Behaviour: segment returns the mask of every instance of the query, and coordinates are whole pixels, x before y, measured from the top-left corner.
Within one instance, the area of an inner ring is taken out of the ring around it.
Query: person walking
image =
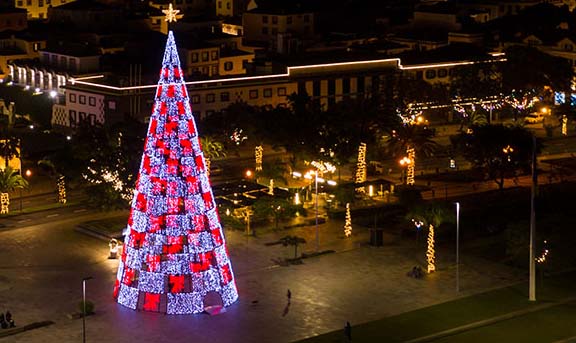
[[[287,291],[287,299],[289,305],[291,302],[291,292],[289,288]]]
[[[351,330],[351,326],[348,320],[344,328],[344,333],[346,340],[346,342],[350,342],[352,341]]]

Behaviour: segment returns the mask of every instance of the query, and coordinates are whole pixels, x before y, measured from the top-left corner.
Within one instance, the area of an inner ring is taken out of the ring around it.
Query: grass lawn
[[[527,314],[508,320],[475,329],[470,330],[454,335],[434,340],[434,342],[466,342],[470,343],[491,341],[492,342],[552,342],[567,338],[576,336],[576,325],[573,324],[576,317],[576,302],[569,302],[571,303],[562,304],[536,312]]]
[[[353,326],[353,342],[401,342],[433,334],[460,326],[521,310],[532,308],[539,305],[563,299],[574,295],[572,286],[576,280],[576,271],[546,279],[537,296],[539,301],[532,303],[528,301],[527,290],[527,284],[524,283],[475,295],[387,318]],[[538,326],[546,326],[550,322],[559,322],[543,331],[538,337],[557,337],[553,329],[557,327],[563,337],[570,336],[576,329],[573,324],[576,317],[574,303],[565,305],[554,307],[476,329],[469,330],[464,333],[443,338],[448,342],[487,342],[486,338],[499,330],[491,328],[501,325],[508,327],[506,339],[493,339],[494,342],[514,341],[529,342],[523,339],[515,340],[516,330],[522,330],[522,324],[514,324],[524,322],[524,327],[530,326],[530,330],[537,331]],[[343,342],[343,329],[307,339],[300,342],[315,343]],[[460,336],[466,334],[472,334],[476,331],[479,338],[455,340]],[[545,318],[538,322],[529,322],[540,317]],[[523,321],[524,316],[529,319]],[[539,342],[546,341],[540,338]]]

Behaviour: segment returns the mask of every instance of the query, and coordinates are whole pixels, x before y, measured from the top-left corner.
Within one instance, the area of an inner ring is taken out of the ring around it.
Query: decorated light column
[[[435,243],[434,234],[434,226],[431,224],[429,224],[429,229],[427,241],[427,255],[426,253],[427,259],[427,269],[428,273],[432,273],[436,270],[435,263],[435,252],[434,247]]]
[[[263,150],[263,147],[260,145],[255,147],[255,171],[257,172],[262,171]]]
[[[415,149],[411,147],[409,147],[406,152],[408,157],[409,163],[407,163],[406,176],[406,184],[410,185],[414,185],[415,183]]]
[[[173,35],[170,30],[168,37],[147,136],[127,226],[123,251],[119,264],[114,290],[114,296],[120,304],[132,309],[172,314],[186,314],[203,312],[209,306],[228,306],[237,300],[238,294],[222,228],[211,187],[206,171],[205,160],[201,147]]]
[[[346,237],[350,237],[352,234],[352,225],[351,218],[350,205],[348,202],[346,205],[346,214],[345,221],[344,232]]]
[[[62,174],[58,179],[57,183],[58,191],[58,202],[62,204],[66,204],[67,200],[66,192],[65,179],[65,178]]]
[[[366,143],[361,143],[358,150],[358,157],[356,173],[355,180],[356,184],[363,184],[366,180]],[[365,193],[365,186],[356,187],[356,191],[360,193]]]

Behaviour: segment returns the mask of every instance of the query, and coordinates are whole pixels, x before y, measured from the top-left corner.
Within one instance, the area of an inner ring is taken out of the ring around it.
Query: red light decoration
[[[143,155],[127,227],[124,247],[113,292],[114,298],[121,304],[132,309],[173,314],[198,313],[204,311],[204,297],[209,293],[215,292],[220,295],[224,306],[229,306],[237,300],[238,295],[227,247],[205,167],[204,159],[189,101],[172,32],[169,32],[168,39]]]

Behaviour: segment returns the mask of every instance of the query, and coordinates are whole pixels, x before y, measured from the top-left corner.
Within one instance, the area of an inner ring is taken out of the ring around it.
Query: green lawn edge
[[[513,312],[525,310],[543,303],[559,301],[574,295],[572,286],[576,280],[576,272],[572,271],[546,278],[543,282],[543,286],[539,288],[536,302],[529,302],[528,297],[528,284],[525,282],[473,295],[393,316],[357,325],[352,324],[353,342],[402,342],[430,335],[451,329]],[[317,343],[342,342],[344,335],[343,329],[297,341],[304,343]],[[343,326],[347,319],[343,318]]]

